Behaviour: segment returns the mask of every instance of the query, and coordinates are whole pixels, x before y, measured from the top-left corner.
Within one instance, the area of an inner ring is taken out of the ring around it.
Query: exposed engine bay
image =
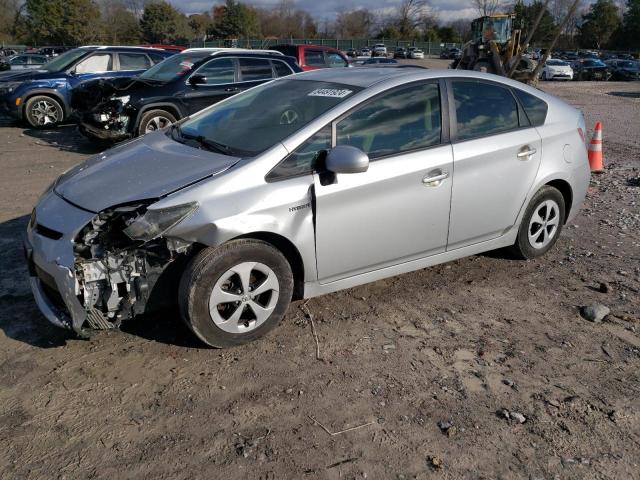
[[[186,260],[186,254],[191,248],[189,244],[160,237],[147,241],[132,239],[125,233],[132,224],[144,216],[146,205],[132,205],[108,210],[95,216],[90,223],[80,231],[74,244],[75,272],[80,289],[81,302],[86,310],[88,326],[95,329],[107,329],[119,327],[122,321],[172,302],[171,298],[176,297],[177,278],[172,278],[170,265]],[[174,295],[154,294],[155,286],[170,288]]]
[[[82,124],[89,127],[95,135],[107,140],[120,140],[131,136],[130,127],[131,119],[135,117],[136,111],[129,103],[130,97],[127,93],[128,89],[139,81],[131,78],[117,78],[115,79],[101,79],[84,83],[74,89],[71,104],[75,111],[81,112]]]

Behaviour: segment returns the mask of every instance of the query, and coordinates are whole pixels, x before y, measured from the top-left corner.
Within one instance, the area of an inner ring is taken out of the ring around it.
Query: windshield
[[[557,66],[568,66],[568,63],[558,60],[548,60],[547,63],[548,65]]]
[[[183,77],[191,71],[195,63],[210,55],[210,52],[191,52],[174,55],[159,63],[142,73],[139,78],[147,80],[153,80],[161,82],[168,82],[177,78]]]
[[[215,146],[216,150],[235,156],[255,156],[282,141],[314,120],[321,115],[361,90],[360,87],[329,82],[284,79],[270,82],[237,95],[208,108],[193,118],[180,125],[180,132],[173,138],[180,142],[180,135],[185,139],[195,139],[205,146]]]
[[[81,57],[85,55],[90,52],[90,50],[82,49],[75,49],[64,53],[56,57],[42,66],[42,69],[46,70],[50,72],[58,72],[67,69],[74,62]]]
[[[637,69],[638,67],[639,66],[630,61],[624,61],[618,63],[618,67],[624,68]]]
[[[595,66],[593,67],[607,66],[602,61],[598,60],[588,60],[583,63],[587,66]]]

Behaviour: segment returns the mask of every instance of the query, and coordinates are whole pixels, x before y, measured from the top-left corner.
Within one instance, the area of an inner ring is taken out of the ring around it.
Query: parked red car
[[[349,60],[340,50],[326,46],[310,45],[305,44],[301,45],[278,45],[268,48],[279,51],[285,55],[290,56],[295,58],[300,66],[305,71],[323,68],[345,67],[349,67]]]

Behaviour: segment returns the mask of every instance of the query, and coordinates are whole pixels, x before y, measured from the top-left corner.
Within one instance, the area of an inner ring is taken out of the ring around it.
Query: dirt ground
[[[526,262],[510,260],[499,253],[476,256],[311,300],[306,306],[313,316],[322,360],[318,360],[310,323],[299,303],[291,306],[282,324],[262,341],[225,351],[206,348],[188,333],[174,312],[128,324],[120,331],[96,333],[90,340],[80,340],[48,324],[38,312],[29,291],[20,238],[33,205],[50,180],[97,150],[70,126],[44,131],[25,130],[5,119],[0,121],[0,413],[0,477],[24,479],[150,478],[157,479],[488,479],[640,479],[640,84],[613,83],[554,83],[541,86],[584,110],[589,128],[602,119],[607,172],[594,178],[583,211],[564,231],[555,249],[541,259]],[[579,307],[597,301],[613,312],[599,324],[580,317]]]

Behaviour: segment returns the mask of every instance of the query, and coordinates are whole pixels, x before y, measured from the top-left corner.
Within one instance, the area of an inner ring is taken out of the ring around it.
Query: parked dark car
[[[398,47],[394,52],[393,56],[394,58],[398,58],[407,59],[408,57],[408,52],[406,48],[402,47]]]
[[[346,54],[348,57],[355,58],[358,56],[358,53],[356,49],[352,48],[351,48],[346,51]]]
[[[581,60],[574,62],[572,67],[574,71],[574,80],[599,80],[604,81],[609,80],[611,75],[606,64],[598,59],[585,59]]]
[[[229,49],[200,49],[196,48],[184,51],[151,68],[137,77],[108,80],[100,79],[83,83],[73,91],[72,106],[80,115],[80,132],[91,138],[115,142],[161,129],[189,115],[236,94],[277,77],[281,77],[302,71],[293,58],[285,56],[276,51],[233,51]]]
[[[280,52],[287,56],[293,57],[301,68],[305,71],[313,70],[321,68],[349,67],[349,59],[339,50],[331,47],[305,44],[301,45],[287,45],[278,45],[269,48]]]
[[[373,58],[361,60],[354,62],[354,65],[358,66],[363,65],[363,66],[384,64],[387,65],[396,65],[398,64],[397,60],[384,57],[375,57]]]
[[[8,72],[0,77],[0,109],[19,120],[26,120],[29,125],[36,128],[55,124],[70,118],[73,112],[70,105],[71,89],[85,80],[96,78],[131,77],[140,73],[173,54],[162,50],[136,47],[82,47],[64,53],[52,59],[40,69]]]
[[[458,48],[453,48],[445,49],[441,51],[440,56],[441,59],[451,59],[453,60],[462,58],[461,57],[462,51]]]
[[[640,63],[635,61],[615,59],[607,62],[611,75],[611,80],[618,81],[623,81],[640,80]]]
[[[43,47],[38,50],[38,54],[47,56],[48,57],[55,57],[73,48],[71,47]]]
[[[15,55],[8,57],[0,57],[0,71],[34,69],[39,68],[49,61],[49,58],[43,55],[29,54],[21,54],[19,55]]]

